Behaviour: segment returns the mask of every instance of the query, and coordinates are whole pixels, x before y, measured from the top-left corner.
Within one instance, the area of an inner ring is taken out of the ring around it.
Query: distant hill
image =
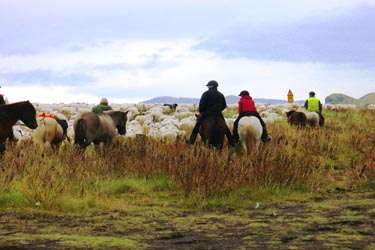
[[[172,104],[172,103],[183,104],[199,104],[199,98],[193,98],[177,97],[164,96],[160,97],[156,97],[142,102],[140,103],[149,104],[163,104],[167,103]],[[255,103],[279,104],[285,103],[287,102],[286,100],[270,99],[258,98],[254,98]],[[226,100],[227,104],[237,104],[239,99],[239,96],[231,95],[227,96],[226,95]],[[303,101],[295,101],[295,103],[302,104],[305,102]]]
[[[337,93],[333,94],[330,95],[325,98],[325,104],[353,104],[359,107],[365,107],[369,105],[370,104],[375,104],[375,92],[373,92],[368,94],[358,99],[342,94]]]

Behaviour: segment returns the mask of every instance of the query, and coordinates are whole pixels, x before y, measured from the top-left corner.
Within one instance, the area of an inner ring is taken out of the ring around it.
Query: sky
[[[325,97],[336,92],[359,98],[375,90],[375,0],[157,0],[0,0],[0,93],[4,94],[10,102],[29,100],[36,103],[98,103],[101,97],[107,97],[110,103],[136,103],[161,96],[200,98],[203,92],[207,90],[206,83],[211,80],[218,80],[220,90],[225,96],[238,94],[243,90],[248,90],[253,98],[287,99],[288,89],[292,90],[295,100],[305,100],[312,89],[323,102]]]

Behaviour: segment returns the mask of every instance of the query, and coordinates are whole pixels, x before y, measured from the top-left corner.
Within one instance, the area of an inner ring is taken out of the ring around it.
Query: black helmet
[[[219,87],[218,86],[218,82],[214,80],[209,81],[206,85],[207,86]]]
[[[250,95],[248,91],[246,90],[244,90],[240,92],[239,96],[249,96]]]
[[[309,96],[314,97],[315,96],[315,92],[314,91],[310,91],[309,94]]]

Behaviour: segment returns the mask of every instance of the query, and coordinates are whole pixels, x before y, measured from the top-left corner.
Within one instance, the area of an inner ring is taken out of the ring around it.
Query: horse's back
[[[306,112],[307,124],[308,124],[313,127],[315,127],[319,125],[320,123],[320,117],[318,113],[314,112]]]
[[[240,142],[244,150],[248,153],[250,153],[251,149],[254,148],[256,152],[257,148],[258,149],[261,139],[262,131],[263,131],[262,126],[259,119],[257,117],[253,116],[245,116],[240,119],[238,125],[238,131],[240,139]]]
[[[246,116],[241,118],[238,124],[238,129],[239,133],[247,133],[247,131],[251,131],[255,136],[259,136],[260,137],[262,133],[262,126],[259,119],[257,117],[253,116]]]

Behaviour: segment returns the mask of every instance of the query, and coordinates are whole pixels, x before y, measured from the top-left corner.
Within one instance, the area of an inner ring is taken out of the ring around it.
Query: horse
[[[287,120],[288,118],[288,123],[293,126],[304,127],[306,126],[307,122],[307,118],[305,112],[295,111],[296,110],[292,110],[287,112],[286,111]]]
[[[57,122],[55,118],[47,117],[39,117],[37,118],[38,126],[33,132],[32,137],[34,144],[39,145],[44,145],[47,147],[53,146],[58,147],[66,137],[63,130],[62,126]]]
[[[252,151],[257,152],[261,141],[261,137],[263,130],[262,126],[259,119],[257,117],[253,116],[243,116],[239,121],[238,125],[239,141],[241,145],[245,152],[249,155]]]
[[[217,116],[207,116],[203,121],[200,127],[199,133],[202,139],[202,141],[208,145],[218,149],[222,149],[224,140],[224,135],[225,135],[227,130],[228,130],[226,123],[223,117]]]
[[[23,102],[18,102],[10,104],[1,105],[0,108],[0,153],[3,153],[5,150],[5,143],[6,139],[10,136],[12,132],[12,128],[18,120],[21,120],[28,128],[33,129],[37,128],[38,125],[36,119],[36,111],[33,105],[28,101],[21,101]]]
[[[92,112],[86,112],[77,117],[74,121],[73,125],[75,136],[74,144],[77,144],[81,146],[81,148],[85,148],[91,144],[98,145],[103,142],[107,145],[111,144],[112,140],[116,134],[116,129],[120,135],[125,135],[126,131],[126,127],[127,117],[128,111],[124,112],[120,111],[110,111],[108,112],[104,112],[100,114],[96,114]]]
[[[320,114],[316,112],[298,111],[293,110],[286,112],[287,119],[289,124],[301,127],[306,127],[304,126],[308,125],[311,127],[323,126],[324,124],[324,117]]]

